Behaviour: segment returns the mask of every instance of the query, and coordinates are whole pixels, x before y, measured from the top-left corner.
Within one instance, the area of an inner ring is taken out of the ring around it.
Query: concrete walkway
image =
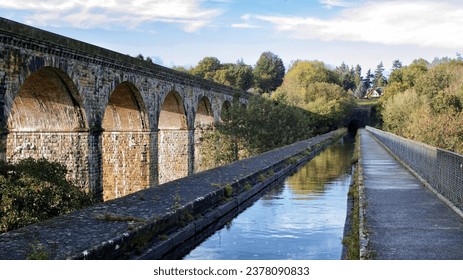
[[[361,144],[361,163],[363,168],[365,203],[366,207],[365,214],[367,234],[369,242],[368,248],[373,259],[414,260],[463,259],[463,220],[420,183],[412,174],[389,154],[373,137],[368,131],[360,130]]]

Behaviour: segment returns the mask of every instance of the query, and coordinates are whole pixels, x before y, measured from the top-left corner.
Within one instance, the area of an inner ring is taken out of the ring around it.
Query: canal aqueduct
[[[142,189],[189,175],[203,168],[201,164],[199,137],[202,129],[196,129],[220,120],[221,111],[229,107],[234,96],[240,96],[240,102],[245,103],[248,95],[243,92],[105,49],[0,18],[0,120],[1,134],[0,159],[14,161],[29,157],[38,158],[43,157],[64,164],[71,172],[69,177],[84,189],[93,193],[97,198],[106,200],[119,197]]]

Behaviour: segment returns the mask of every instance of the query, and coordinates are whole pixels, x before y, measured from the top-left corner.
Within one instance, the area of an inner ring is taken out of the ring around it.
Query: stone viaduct
[[[221,112],[227,109],[236,95],[242,104],[247,102],[248,94],[240,91],[109,50],[0,18],[0,159],[14,161],[29,157],[44,158],[64,164],[70,172],[69,178],[83,189],[92,193],[100,200],[108,200],[195,173],[202,170],[199,140],[203,126],[220,121]]]

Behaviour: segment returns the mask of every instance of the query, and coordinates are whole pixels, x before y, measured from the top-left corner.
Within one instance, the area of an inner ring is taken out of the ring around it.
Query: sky
[[[407,1],[381,0],[214,0],[0,0],[0,16],[9,19],[125,54],[150,56],[156,63],[169,67],[175,66],[194,67],[203,57],[216,56],[222,63],[234,63],[239,60],[253,66],[262,52],[270,51],[279,56],[287,67],[295,60],[319,60],[334,68],[344,62],[349,66],[361,65],[364,73],[369,69],[374,69],[382,61],[387,72],[398,58],[404,65],[409,65],[414,59],[423,58],[431,62],[435,57],[454,57],[463,51],[463,7],[460,0],[413,0]]]

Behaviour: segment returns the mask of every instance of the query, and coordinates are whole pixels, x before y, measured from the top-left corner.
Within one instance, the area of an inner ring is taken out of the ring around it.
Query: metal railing
[[[398,136],[394,134],[386,132],[370,127],[365,128],[370,132],[383,144],[390,150],[401,160],[405,163],[423,179],[439,194],[441,195],[462,212],[463,210],[463,155],[458,154]]]

